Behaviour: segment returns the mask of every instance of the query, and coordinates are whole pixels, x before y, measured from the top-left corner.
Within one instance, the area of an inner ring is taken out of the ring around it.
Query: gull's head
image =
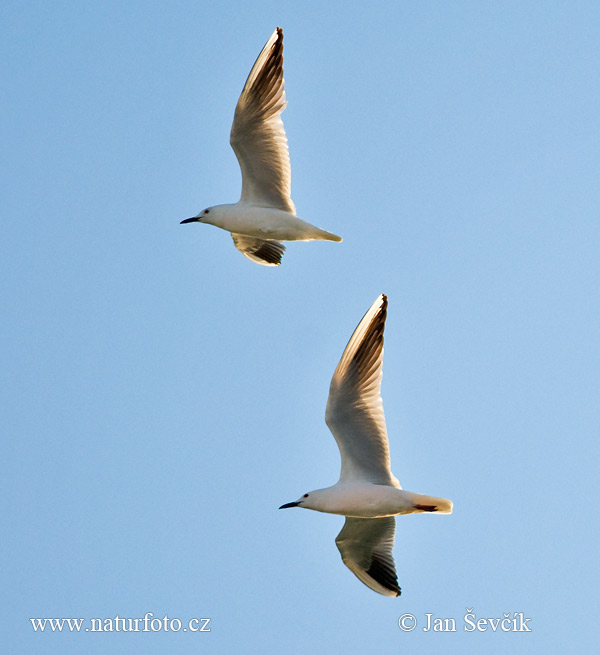
[[[203,210],[195,216],[190,218],[184,219],[180,224],[190,223],[193,222],[208,223],[213,217],[214,212],[214,208],[210,207]]]
[[[284,504],[278,508],[282,509],[294,507],[299,507],[321,511],[322,511],[321,494],[322,490],[317,490],[306,493],[296,501]]]

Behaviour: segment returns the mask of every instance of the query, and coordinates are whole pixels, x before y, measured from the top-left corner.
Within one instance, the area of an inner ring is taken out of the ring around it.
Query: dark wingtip
[[[375,555],[372,559],[370,567],[366,572],[370,577],[386,589],[395,593],[396,597],[401,595],[401,589],[398,585],[397,575],[394,567],[384,560],[380,559]]]
[[[280,266],[285,247],[277,242],[273,242],[265,241],[261,246],[253,251],[253,254],[257,257],[272,265]]]
[[[380,308],[378,313],[381,333],[381,336],[383,336],[383,332],[387,316],[388,302],[387,296],[382,293],[380,298],[382,298]]]

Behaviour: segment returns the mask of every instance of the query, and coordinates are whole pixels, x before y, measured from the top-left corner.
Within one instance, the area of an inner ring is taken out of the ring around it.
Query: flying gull
[[[298,218],[291,196],[291,171],[287,141],[281,115],[286,105],[283,72],[283,31],[278,27],[265,45],[251,70],[237,104],[230,136],[230,143],[239,162],[242,174],[242,190],[240,200],[234,204],[224,204],[206,208],[194,217],[183,220],[182,223],[198,222],[211,224],[231,232],[235,246],[249,259],[262,265],[275,266],[280,265],[285,247],[280,241],[304,241],[317,240],[342,241],[341,237],[321,229]]]
[[[345,524],[335,540],[344,564],[366,585],[376,592],[388,596],[399,596],[400,592],[392,551],[395,533],[395,515],[426,512],[451,513],[453,505],[450,500],[404,491],[390,469],[389,445],[380,390],[382,374],[383,348],[383,336],[387,310],[387,297],[381,294],[362,319],[349,341],[332,378],[326,412],[326,422],[334,436],[341,454],[341,471],[339,481],[333,486],[306,493],[297,501],[285,504],[279,508],[299,507],[346,516]]]

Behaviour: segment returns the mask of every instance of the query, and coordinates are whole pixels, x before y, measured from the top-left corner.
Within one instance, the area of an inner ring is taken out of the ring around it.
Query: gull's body
[[[242,191],[240,200],[234,204],[217,205],[203,210],[197,215],[181,223],[198,222],[211,224],[231,232],[236,247],[249,259],[263,265],[279,265],[285,248],[281,241],[303,241],[318,240],[341,241],[340,237],[317,227],[298,218],[291,196],[291,169],[287,141],[281,115],[286,105],[283,74],[283,31],[277,28],[259,55],[249,75],[237,104],[230,136],[230,142],[239,162],[242,174]]]
[[[341,454],[341,471],[339,480],[334,486],[305,493],[298,501],[285,504],[282,508],[298,506],[323,512],[344,515],[347,521],[335,541],[344,562],[360,580],[372,589],[384,595],[395,596],[400,595],[392,552],[395,529],[394,515],[422,512],[452,513],[452,502],[446,499],[423,495],[403,490],[390,468],[389,446],[380,391],[383,355],[383,337],[387,308],[387,298],[382,294],[364,316],[348,343],[332,379],[326,413],[326,421],[336,440]]]

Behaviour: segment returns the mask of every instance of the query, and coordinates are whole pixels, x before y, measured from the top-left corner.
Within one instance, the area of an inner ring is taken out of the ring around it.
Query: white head
[[[326,508],[326,498],[325,498],[327,489],[320,489],[306,493],[296,501],[284,504],[278,508],[280,509],[298,507],[320,511],[328,511]]]
[[[193,217],[181,221],[181,223],[187,223],[196,222],[208,224],[227,229],[228,221],[231,215],[233,205],[229,204],[223,204],[206,208]]]

